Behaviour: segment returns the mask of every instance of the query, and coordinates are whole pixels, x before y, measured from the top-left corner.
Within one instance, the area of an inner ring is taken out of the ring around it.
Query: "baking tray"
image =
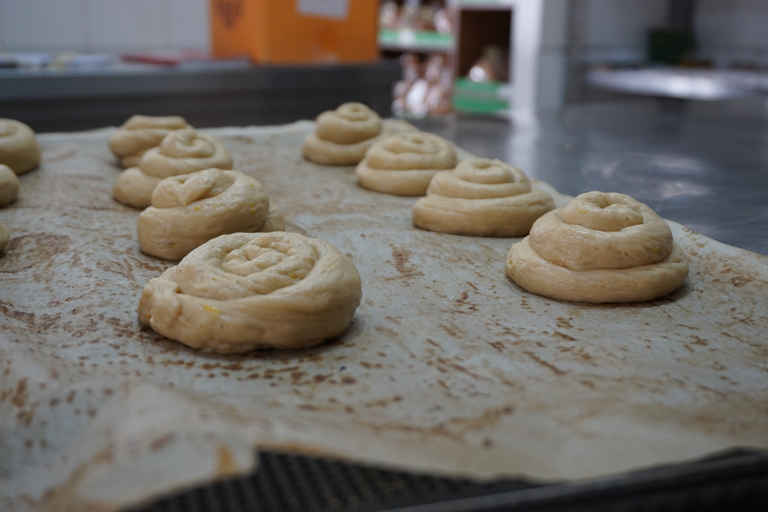
[[[672,231],[690,257],[692,271],[685,286],[668,297],[640,305],[587,306],[548,300],[522,291],[503,276],[503,259],[513,239],[478,239],[418,231],[410,223],[411,199],[376,194],[357,187],[352,169],[315,166],[299,158],[299,146],[313,123],[299,122],[285,127],[212,129],[233,152],[237,168],[261,180],[288,220],[289,229],[328,240],[353,258],[363,277],[364,298],[354,320],[343,337],[316,348],[293,353],[265,352],[242,356],[204,355],[167,340],[138,324],[135,308],[144,283],[173,264],[142,255],[135,242],[136,211],[114,203],[109,193],[119,171],[105,145],[111,131],[42,136],[44,165],[22,178],[21,200],[0,214],[13,233],[10,246],[0,262],[4,285],[0,292],[4,326],[0,340],[0,442],[6,455],[0,462],[0,490],[17,496],[10,503],[20,510],[34,509],[38,501],[77,508],[97,501],[104,509],[145,503],[159,495],[250,471],[258,462],[251,447],[259,446],[264,469],[319,464],[328,471],[355,462],[410,482],[437,482],[440,475],[461,489],[448,500],[417,494],[404,500],[447,503],[476,492],[524,502],[532,496],[596,496],[612,486],[634,493],[636,477],[647,486],[684,487],[687,482],[637,470],[687,463],[736,446],[768,447],[768,390],[765,386],[768,270],[765,257],[718,243],[671,222]],[[686,470],[714,482],[724,474],[695,464]],[[274,454],[286,450],[298,455],[326,456],[336,462]],[[750,458],[730,457],[731,465],[751,467]],[[350,506],[389,508],[403,505],[365,503]],[[269,471],[256,471],[255,478],[269,478]],[[296,468],[297,482],[309,479]]]
[[[554,484],[537,484],[521,479],[479,483],[467,479],[445,478],[378,469],[321,458],[274,452],[261,452],[261,470],[245,477],[220,482],[159,500],[153,504],[130,512],[334,512],[489,512],[533,510],[542,511],[638,512],[645,511],[684,511],[763,510],[768,502],[768,453],[734,450],[695,463],[672,466],[590,481]]]

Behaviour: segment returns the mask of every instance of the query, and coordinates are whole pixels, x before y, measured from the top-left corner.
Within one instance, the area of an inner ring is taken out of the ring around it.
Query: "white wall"
[[[768,66],[768,0],[699,0],[695,24],[700,56],[711,59],[719,66],[728,66],[731,62],[748,60]]]
[[[648,28],[666,24],[668,0],[585,0],[584,39],[583,43],[584,53],[584,60],[588,62],[635,62],[644,60],[646,55],[646,36]],[[726,4],[730,0],[721,0]]]
[[[210,50],[210,39],[208,17],[208,0],[0,0],[0,44],[6,51],[21,52],[55,52],[74,51],[84,53],[116,52],[171,49],[187,49]]]

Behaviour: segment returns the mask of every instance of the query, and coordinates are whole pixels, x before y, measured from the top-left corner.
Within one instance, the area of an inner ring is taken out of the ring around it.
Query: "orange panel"
[[[378,58],[377,41],[377,24],[378,0],[349,0],[347,18],[339,19],[305,15],[297,12],[298,0],[209,0],[210,7],[213,50],[216,55],[224,57],[247,54],[256,62],[267,63],[350,62],[374,61]]]

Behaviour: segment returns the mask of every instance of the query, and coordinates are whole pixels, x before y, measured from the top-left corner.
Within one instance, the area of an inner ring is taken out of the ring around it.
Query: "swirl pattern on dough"
[[[18,175],[23,174],[33,169],[39,165],[41,158],[41,151],[34,131],[27,125],[21,122],[9,119],[0,118],[0,164],[4,164],[10,168]]]
[[[689,270],[687,260],[681,248],[674,242],[670,228],[650,207],[624,194],[592,191],[578,196],[566,206],[547,213],[534,223],[529,236],[513,245],[507,256],[506,274],[525,290],[552,298],[592,303],[646,301],[666,295],[683,285]]]
[[[141,158],[146,151],[159,145],[167,135],[173,131],[191,127],[184,118],[177,116],[151,116],[135,115],[130,118],[110,137],[109,146],[111,151],[119,158],[124,167],[132,167],[138,165]]]
[[[4,207],[12,203],[17,199],[19,191],[19,181],[17,176],[10,167],[0,163],[0,207]]]
[[[333,111],[325,111],[317,117],[315,132],[306,136],[302,149],[302,156],[306,159],[319,164],[328,165],[356,165],[362,160],[366,152],[375,141],[379,139],[386,130],[378,114],[363,104],[354,102],[343,104]]]
[[[446,140],[436,135],[419,132],[407,132],[389,136],[375,143],[367,152],[364,159],[356,169],[356,174],[361,186],[374,191],[396,195],[409,196],[424,196],[431,180],[438,171],[452,169],[456,166],[456,152],[452,145]]]
[[[294,233],[275,232],[271,233],[238,233],[220,236],[195,249],[177,265],[145,285],[139,304],[138,312],[141,322],[163,335],[194,348],[223,353],[239,353],[261,348],[302,348],[316,345],[345,331],[361,299],[361,283],[358,271],[350,259],[326,242]]]
[[[155,187],[152,196],[152,205],[139,214],[137,230],[140,247],[147,254],[169,260],[179,260],[200,245],[220,235],[238,232],[256,232],[279,231],[285,229],[285,219],[277,210],[270,211],[270,200],[267,192],[258,181],[238,171],[220,170],[214,168],[190,174],[166,178]]]
[[[523,171],[501,161],[482,158],[470,158],[461,162],[454,171],[440,171],[433,177],[427,190],[427,196],[418,200],[413,207],[413,221],[415,226],[427,230],[461,235],[478,236],[515,237],[527,235],[535,220],[545,213],[555,208],[554,200],[545,192],[532,188],[529,179]]]
[[[164,178],[186,174],[212,168],[230,170],[233,165],[230,153],[222,143],[212,136],[197,132],[192,129],[184,129],[169,133],[158,147],[148,150],[140,160],[138,167],[125,170],[118,178],[113,190],[113,197],[122,204],[143,210],[151,205],[152,193],[157,184]]]

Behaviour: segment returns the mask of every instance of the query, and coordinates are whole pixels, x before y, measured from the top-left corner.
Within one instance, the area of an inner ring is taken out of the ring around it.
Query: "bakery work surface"
[[[683,287],[668,297],[646,303],[603,306],[549,300],[523,291],[504,277],[504,257],[515,239],[463,237],[417,230],[410,221],[414,199],[378,194],[358,187],[352,167],[323,167],[300,159],[301,142],[314,125],[306,121],[280,127],[211,129],[232,152],[236,169],[258,178],[288,221],[287,230],[323,238],[353,259],[363,280],[363,301],[345,335],[317,348],[289,352],[265,351],[230,357],[199,353],[141,327],[135,311],[144,284],[174,264],[141,254],[135,237],[138,212],[115,203],[110,192],[119,172],[106,145],[112,130],[41,136],[43,166],[21,177],[20,199],[0,214],[11,231],[10,244],[0,259],[2,326],[0,337],[0,444],[0,505],[9,510],[116,508],[145,505],[161,495],[243,473],[291,479],[285,468],[301,466],[296,459],[270,452],[259,458],[252,448],[329,457],[380,468],[449,477],[455,482],[525,478],[523,501],[568,496],[568,488],[584,495],[617,492],[627,475],[659,465],[675,465],[660,477],[636,477],[690,483],[703,471],[717,476],[745,474],[766,461],[760,453],[681,470],[685,463],[726,450],[768,448],[768,346],[763,339],[768,326],[768,264],[764,246],[724,239],[733,228],[759,238],[764,231],[738,220],[737,203],[750,208],[766,166],[762,152],[697,145],[699,153],[686,152],[689,137],[710,140],[720,127],[677,125],[678,134],[658,135],[651,121],[621,124],[609,112],[596,116],[542,120],[537,129],[494,140],[499,123],[467,120],[418,123],[423,129],[441,133],[475,155],[506,159],[569,195],[595,188],[631,193],[670,220],[675,239],[688,254],[691,272]],[[360,472],[373,489],[397,487],[391,473]],[[686,209],[676,210],[675,196],[691,209],[708,200],[713,212],[692,222]],[[740,204],[727,184],[740,172],[755,179],[730,185],[746,194]],[[344,466],[314,467],[322,475],[346,475]]]

